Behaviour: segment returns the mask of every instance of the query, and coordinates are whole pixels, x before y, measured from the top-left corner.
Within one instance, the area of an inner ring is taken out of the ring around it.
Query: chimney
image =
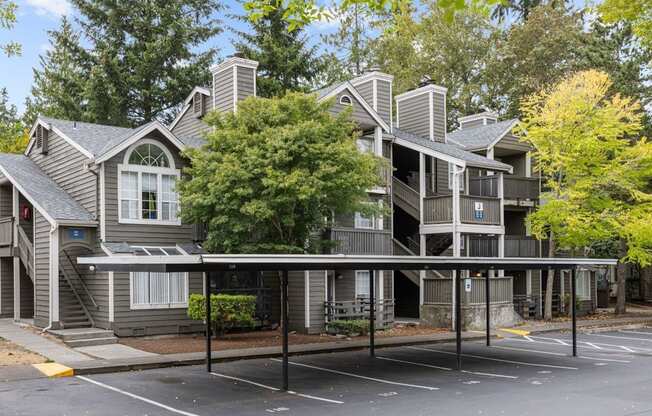
[[[457,118],[460,125],[460,129],[476,127],[496,123],[498,119],[498,113],[491,111],[485,111],[480,113]]]
[[[396,125],[399,129],[433,141],[445,142],[446,128],[446,98],[447,88],[435,85],[429,80],[425,80],[415,89],[401,94],[395,97],[396,103]]]
[[[392,125],[393,112],[392,103],[392,92],[393,76],[379,71],[377,67],[372,67],[362,75],[351,80],[351,83],[364,99],[380,116],[388,125]]]
[[[213,108],[219,111],[237,111],[237,102],[251,96],[256,96],[256,71],[258,66],[258,62],[243,58],[238,52],[218,64],[214,65],[210,68],[213,77],[212,90]]]

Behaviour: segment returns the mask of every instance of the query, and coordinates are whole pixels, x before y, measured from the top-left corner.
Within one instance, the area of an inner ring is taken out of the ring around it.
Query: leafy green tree
[[[519,117],[521,100],[557,82],[571,73],[581,68],[585,36],[581,14],[577,12],[570,12],[550,6],[540,6],[531,10],[527,20],[513,25],[508,29],[497,44],[496,53],[488,63],[485,71],[487,92],[484,100],[487,106],[503,113],[508,117]]]
[[[530,13],[535,7],[548,4],[554,7],[562,6],[563,8],[570,0],[505,0],[496,5],[492,12],[492,16],[500,21],[505,20],[512,13],[522,20],[527,20]]]
[[[635,34],[642,40],[646,47],[652,48],[652,0],[605,0],[598,5],[598,10],[601,14],[603,19],[608,23],[627,22],[631,24]]]
[[[26,147],[28,142],[28,133],[17,114],[16,106],[10,104],[7,89],[3,87],[0,91],[0,152],[5,153],[22,153]]]
[[[450,22],[443,18],[441,10],[432,2],[427,10],[416,20],[410,12],[396,16],[384,33],[374,44],[375,60],[384,71],[394,75],[394,92],[399,93],[417,87],[424,78],[448,88],[447,101],[449,124],[454,127],[458,116],[476,113],[482,106],[482,100],[485,93],[485,70],[487,63],[492,60],[495,53],[493,45],[500,32],[489,20],[486,15],[472,11],[458,12]]]
[[[89,73],[88,64],[79,57],[83,51],[79,48],[80,36],[73,28],[70,22],[64,17],[58,30],[48,30],[49,42],[50,46],[44,55],[39,56],[40,69],[33,68],[34,79],[31,90],[32,98],[26,99],[26,110],[22,120],[30,127],[39,114],[57,118],[82,121],[93,121],[93,117],[86,113],[86,100],[84,95]]]
[[[334,215],[358,211],[369,212],[373,209],[367,202],[367,190],[380,183],[379,160],[374,156],[356,151],[356,128],[346,111],[334,117],[329,111],[332,102],[317,102],[316,96],[299,93],[290,93],[283,97],[270,99],[250,97],[239,103],[237,113],[220,114],[215,112],[207,116],[208,123],[215,128],[207,135],[207,144],[203,149],[187,151],[192,164],[179,186],[183,217],[185,221],[208,224],[208,236],[205,245],[210,252],[239,253],[315,253],[321,251],[318,236]]]
[[[652,145],[643,138],[634,141],[642,129],[640,105],[636,100],[610,93],[612,85],[607,73],[590,70],[576,73],[550,88],[530,96],[524,100],[522,110],[523,115],[520,127],[523,139],[534,147],[533,156],[549,190],[542,197],[546,202],[528,217],[534,236],[550,239],[550,256],[554,256],[557,248],[579,250],[601,241],[617,238],[621,239],[625,249],[620,260],[646,266],[652,264],[652,194],[648,193],[648,185],[652,177]],[[552,289],[554,275],[550,272],[547,283],[544,316],[551,318]],[[618,276],[623,288],[618,292],[624,304],[624,276]]]
[[[234,44],[234,48],[246,58],[258,61],[257,95],[264,97],[282,96],[288,91],[306,91],[314,87],[314,82],[321,68],[321,63],[316,46],[309,47],[307,38],[301,29],[288,31],[289,23],[282,18],[283,10],[275,9],[263,18],[251,23],[253,32],[236,31],[239,37],[238,41]]]
[[[12,29],[16,22],[16,14],[17,6],[15,2],[8,0],[0,0],[0,29]],[[0,44],[0,51],[4,52],[7,56],[17,55],[21,53],[21,45],[16,42],[9,42],[4,44]]]

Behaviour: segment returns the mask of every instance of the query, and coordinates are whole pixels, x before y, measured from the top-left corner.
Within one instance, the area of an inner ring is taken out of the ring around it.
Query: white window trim
[[[378,227],[375,226],[376,224],[375,216],[365,217],[359,212],[355,212],[354,217],[354,228],[357,229],[374,230]],[[363,218],[365,219],[369,219],[371,223],[371,226],[362,226],[362,224],[358,222]]]
[[[185,281],[185,296],[186,302],[177,303],[155,304],[134,304],[133,299],[133,282],[134,272],[129,272],[129,291],[130,309],[133,310],[167,309],[184,309],[188,307],[189,291],[189,273],[187,272],[181,273]],[[131,247],[145,250],[150,255],[151,255],[147,249],[152,248],[160,249],[173,248],[185,255],[185,253],[177,246],[133,246]],[[167,252],[165,255],[170,256]]]
[[[162,220],[162,175],[176,176],[178,182],[180,179],[180,170],[175,169],[174,160],[167,147],[157,141],[149,139],[142,139],[130,146],[126,153],[122,164],[117,164],[117,174],[118,222],[122,224],[170,225],[175,226],[181,225],[180,215],[175,221],[166,220]],[[142,205],[142,173],[157,174],[157,219],[141,219],[123,218],[121,198],[122,190],[122,172],[132,172],[138,174],[137,186],[138,200],[138,209],[139,215],[141,215]],[[170,168],[137,165],[129,164],[128,161],[131,154],[134,149],[143,144],[153,144],[160,148],[165,154],[168,159]]]
[[[582,285],[579,283],[583,280],[586,280],[587,288],[586,286],[587,292],[586,294],[582,293],[578,290],[577,293],[577,299],[582,301],[591,299],[591,275],[590,271],[586,270],[579,270],[576,274],[576,288],[579,289]]]
[[[358,275],[363,273],[366,274],[366,278],[368,282],[370,276],[369,275],[370,271],[366,270],[357,270],[356,269],[354,278],[355,282],[355,291],[354,295],[356,300],[360,297],[358,287]],[[370,297],[371,293],[369,293]]]
[[[349,95],[345,94],[340,97],[339,102],[342,105],[351,106],[353,105],[353,101],[351,97]],[[343,102],[345,98],[348,98],[349,102]]]

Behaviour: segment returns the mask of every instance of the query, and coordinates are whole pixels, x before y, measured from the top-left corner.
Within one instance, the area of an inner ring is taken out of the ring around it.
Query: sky
[[[30,90],[33,77],[33,67],[39,67],[39,55],[44,54],[49,47],[47,31],[58,28],[61,17],[66,16],[72,19],[75,15],[74,9],[67,0],[16,0],[18,7],[17,17],[18,21],[15,27],[9,31],[0,29],[0,44],[10,41],[17,41],[22,44],[22,55],[10,58],[0,56],[0,88],[7,88],[9,95],[10,103],[16,105],[19,112],[23,111],[25,98],[30,95]],[[238,30],[247,30],[246,22],[230,20],[227,15],[232,14],[243,14],[242,5],[235,0],[223,0],[226,9],[220,12],[220,17],[226,25],[231,26]],[[337,20],[327,22],[318,22],[305,29],[313,45],[320,42],[319,34],[333,32],[337,26]],[[207,45],[219,47],[221,57],[227,56],[233,52],[232,43],[234,36],[232,32],[226,30],[221,34],[210,41]],[[572,0],[575,6],[583,6],[588,0]]]
[[[33,67],[39,68],[39,55],[44,54],[49,47],[47,30],[58,29],[62,16],[74,17],[75,10],[67,0],[16,0],[18,7],[16,26],[10,31],[0,30],[0,44],[10,41],[16,41],[22,44],[22,55],[9,58],[0,55],[0,88],[7,88],[9,95],[10,103],[16,105],[20,113],[24,110],[24,99],[29,96],[33,77]],[[234,0],[222,0],[226,8],[220,12],[220,18],[226,24],[238,30],[246,30],[248,25],[244,22],[228,19],[227,14],[243,14],[242,5]],[[235,37],[231,31],[225,31],[207,43],[219,48],[221,57],[227,56],[233,53],[232,41]],[[319,34],[333,31],[336,27],[336,22],[319,22],[306,29],[311,42],[319,42]]]

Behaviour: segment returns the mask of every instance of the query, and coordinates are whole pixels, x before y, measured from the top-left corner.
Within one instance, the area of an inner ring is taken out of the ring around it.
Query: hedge
[[[247,295],[211,294],[211,319],[214,331],[220,334],[236,326],[253,326],[256,306],[256,296]],[[198,320],[206,320],[206,305],[205,296],[200,294],[191,294],[188,306],[188,315],[191,319]]]

